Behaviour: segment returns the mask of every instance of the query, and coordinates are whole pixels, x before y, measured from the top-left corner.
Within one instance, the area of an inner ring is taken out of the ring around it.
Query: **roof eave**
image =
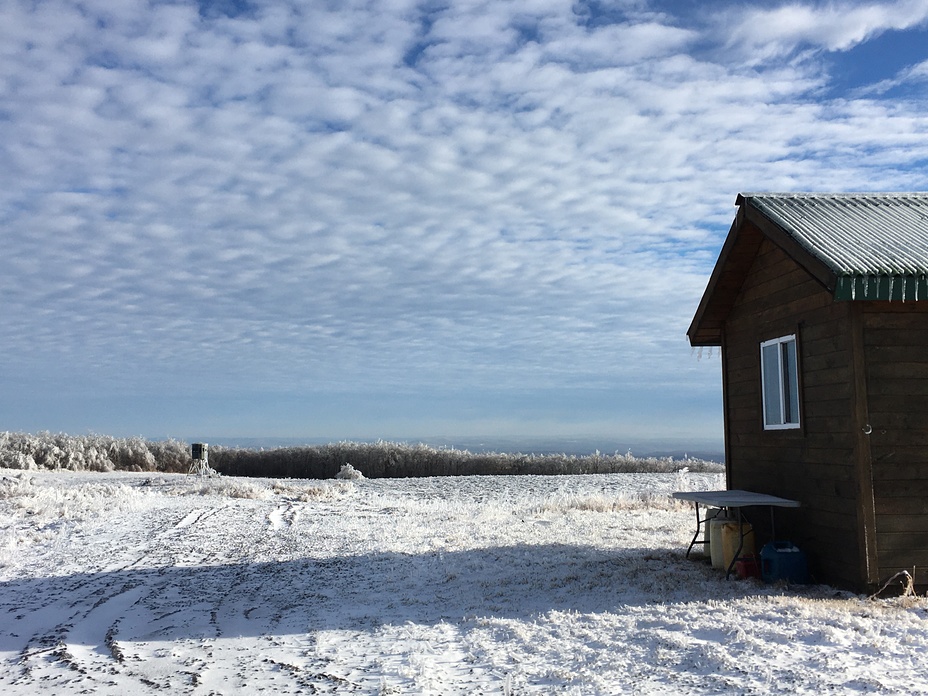
[[[717,296],[717,291],[728,266],[728,262],[738,241],[740,228],[743,222],[743,210],[739,209],[731,226],[693,319],[686,334],[692,347],[707,347],[720,346],[722,342],[722,323],[718,321],[709,321],[707,315]]]
[[[731,307],[726,306],[733,301],[743,282],[763,237],[768,238],[830,292],[834,293],[837,286],[837,274],[787,232],[779,221],[772,219],[753,204],[750,197],[739,194],[735,202],[739,207],[693,319],[687,333],[691,347],[721,346],[723,337],[724,319]],[[735,256],[737,264],[731,263]]]

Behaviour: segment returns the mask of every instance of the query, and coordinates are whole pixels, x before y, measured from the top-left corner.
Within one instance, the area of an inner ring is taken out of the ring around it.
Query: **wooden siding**
[[[928,303],[873,302],[863,305],[864,343],[868,376],[870,440],[879,568],[881,578],[886,579],[899,570],[916,568],[916,581],[924,585],[928,580]]]
[[[858,513],[857,443],[854,422],[854,385],[849,303],[834,303],[830,293],[777,246],[765,238],[725,323],[726,423],[730,487],[752,490],[800,500],[802,508],[776,510],[776,536],[794,541],[808,553],[812,571],[818,579],[840,585],[859,586],[861,568],[861,528]],[[801,404],[801,429],[763,430],[759,346],[762,341],[794,333],[798,336]],[[754,514],[761,544],[769,539],[769,516]]]

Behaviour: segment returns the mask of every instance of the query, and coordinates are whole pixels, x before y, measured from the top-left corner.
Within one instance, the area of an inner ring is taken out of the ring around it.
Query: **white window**
[[[761,362],[764,423],[765,429],[786,429],[799,427],[799,395],[797,349],[796,336],[790,335],[761,343]]]

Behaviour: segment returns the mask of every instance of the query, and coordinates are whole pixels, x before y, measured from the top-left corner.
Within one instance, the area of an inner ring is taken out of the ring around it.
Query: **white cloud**
[[[626,25],[612,25],[586,32],[577,29],[544,45],[544,59],[567,63],[583,69],[593,66],[635,65],[644,61],[677,55],[698,38],[697,32],[653,22]]]
[[[880,81],[876,83],[857,90],[855,96],[863,98],[875,95],[879,96],[901,86],[912,85],[917,85],[928,81],[928,60],[906,67],[891,78]]]
[[[10,4],[0,10],[2,101],[0,219],[5,252],[0,260],[0,293],[5,298],[0,375],[83,374],[96,385],[130,382],[138,388],[176,390],[194,375],[214,391],[412,388],[507,388],[712,383],[717,366],[696,370],[683,337],[741,189],[925,187],[924,175],[906,168],[927,155],[918,105],[867,101],[815,101],[827,79],[813,64],[774,59],[828,18],[825,11],[774,16],[756,54],[766,56],[763,72],[719,51],[694,51],[714,39],[713,32],[637,6],[629,19],[598,27],[580,26],[569,2],[456,4],[424,14],[411,2],[372,10],[350,3],[332,12],[315,5],[276,3],[236,17],[201,18],[193,5],[85,4],[83,13],[61,2]],[[855,14],[869,36],[890,20]],[[850,27],[819,38],[822,46],[843,46]]]
[[[750,62],[756,64],[778,57],[787,56],[807,47],[817,50],[844,51],[889,30],[903,30],[924,25],[928,17],[928,3],[924,0],[899,0],[887,3],[832,2],[825,4],[807,4],[789,3],[777,7],[760,9],[748,8],[733,22],[726,18],[723,24],[728,24],[729,46],[738,48]]]

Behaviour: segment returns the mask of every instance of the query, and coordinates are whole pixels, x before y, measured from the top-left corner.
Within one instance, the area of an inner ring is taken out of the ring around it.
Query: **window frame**
[[[802,427],[799,369],[798,335],[795,333],[760,342],[761,411],[764,430],[794,430]],[[775,380],[776,401],[768,404],[768,393]],[[772,375],[772,364],[768,364],[767,359],[772,356],[776,357],[776,374]],[[776,407],[776,413],[770,413],[770,407]],[[777,347],[772,355],[767,349]]]

